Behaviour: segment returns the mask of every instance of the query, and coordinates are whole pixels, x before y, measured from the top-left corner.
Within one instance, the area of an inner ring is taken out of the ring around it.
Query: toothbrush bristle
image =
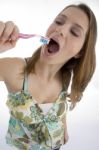
[[[44,44],[48,44],[49,42],[49,40],[47,39],[41,38],[40,41],[41,42]]]

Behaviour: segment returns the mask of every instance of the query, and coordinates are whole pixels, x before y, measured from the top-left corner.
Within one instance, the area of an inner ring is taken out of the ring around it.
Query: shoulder
[[[4,64],[9,63],[11,64],[13,61],[14,64],[21,63],[25,60],[24,59],[19,57],[7,57],[3,58],[0,58],[0,62],[2,63],[3,61]],[[12,63],[12,65],[13,65],[13,64]]]
[[[11,76],[15,75],[19,72],[22,71],[25,66],[25,64],[26,64],[24,59],[22,58],[16,57],[10,58],[12,57],[8,57],[4,58],[1,58],[0,61],[0,75],[3,80],[5,80]]]

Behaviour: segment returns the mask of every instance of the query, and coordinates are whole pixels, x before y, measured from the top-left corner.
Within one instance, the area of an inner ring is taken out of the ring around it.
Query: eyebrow
[[[84,30],[82,26],[76,23],[72,23],[79,28],[84,32]],[[61,16],[65,19],[69,19],[68,18],[67,16],[63,14],[58,14]]]

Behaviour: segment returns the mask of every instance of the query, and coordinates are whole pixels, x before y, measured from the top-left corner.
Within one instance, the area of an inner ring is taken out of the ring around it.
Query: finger
[[[16,41],[18,39],[19,35],[19,29],[15,24],[13,31],[11,35],[11,39],[12,41]]]
[[[15,47],[16,43],[15,41],[11,42],[5,42],[5,44],[0,44],[0,47],[2,48],[2,52],[1,50],[0,53],[11,49]]]
[[[5,23],[4,23],[0,21],[0,39],[1,37],[5,27]]]
[[[10,37],[13,31],[14,27],[15,26],[13,22],[9,21],[5,23],[5,28],[2,34],[1,39],[2,42],[6,42]]]

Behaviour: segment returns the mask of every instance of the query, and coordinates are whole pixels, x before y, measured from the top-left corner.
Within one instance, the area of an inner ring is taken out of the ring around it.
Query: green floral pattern
[[[27,92],[22,91],[22,92],[15,93],[10,93],[8,96],[7,105],[9,108],[11,116],[9,122],[8,132],[7,133],[6,140],[8,144],[16,146],[19,150],[50,150],[53,148],[58,148],[62,145],[64,144],[64,126],[62,122],[62,118],[64,114],[66,114],[67,103],[66,102],[66,92],[62,92],[61,94],[55,103],[53,103],[53,105],[46,115],[44,115],[44,114],[40,107],[34,101],[30,94]]]

